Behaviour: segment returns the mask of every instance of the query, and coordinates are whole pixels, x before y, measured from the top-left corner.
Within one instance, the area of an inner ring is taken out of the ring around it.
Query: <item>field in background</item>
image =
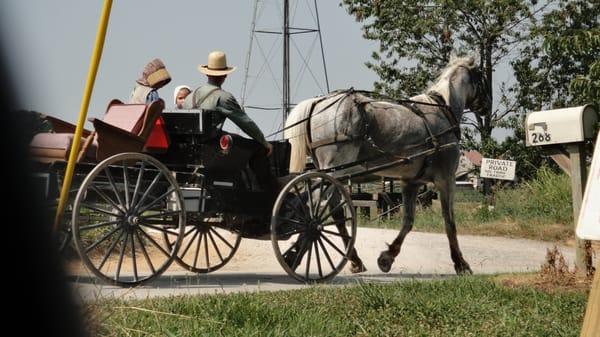
[[[534,180],[522,184],[514,188],[498,188],[495,192],[494,207],[485,206],[483,195],[473,190],[458,190],[455,199],[455,217],[458,233],[463,234],[501,236],[549,241],[566,242],[574,239],[574,229],[571,202],[570,178],[562,173],[556,173],[546,168],[541,168]],[[434,200],[433,206],[429,208],[417,208],[413,230],[431,232],[444,232],[443,220],[439,200]],[[370,221],[361,217],[359,224],[365,226],[387,228],[401,228],[401,211],[390,220]]]

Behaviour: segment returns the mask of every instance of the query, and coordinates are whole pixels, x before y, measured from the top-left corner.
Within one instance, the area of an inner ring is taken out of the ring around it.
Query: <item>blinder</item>
[[[485,109],[491,104],[491,100],[488,95],[487,90],[487,84],[481,72],[478,68],[473,68],[471,69],[467,68],[472,83],[473,83],[475,90],[475,95],[469,103],[471,110],[480,114],[485,113]]]

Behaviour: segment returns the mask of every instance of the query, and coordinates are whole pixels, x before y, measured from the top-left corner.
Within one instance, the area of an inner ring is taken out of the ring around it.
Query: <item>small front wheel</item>
[[[276,257],[281,265],[288,274],[299,281],[308,283],[325,281],[332,278],[341,271],[347,262],[349,254],[353,249],[357,231],[355,210],[352,204],[351,196],[343,185],[337,180],[326,174],[318,172],[312,172],[300,175],[289,182],[281,191],[274,205],[271,223],[271,238]]]

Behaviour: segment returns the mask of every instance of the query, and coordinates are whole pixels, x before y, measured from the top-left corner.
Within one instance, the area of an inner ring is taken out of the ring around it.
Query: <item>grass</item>
[[[574,230],[569,177],[563,174],[558,174],[546,168],[541,168],[533,181],[526,182],[515,188],[505,188],[497,190],[494,197],[495,206],[491,208],[483,203],[483,196],[473,191],[459,191],[455,197],[455,220],[459,234],[501,236],[560,242],[568,241],[574,238]],[[414,230],[429,232],[443,232],[444,228],[439,201],[434,201],[433,206],[429,208],[418,208],[415,217]],[[360,224],[364,226],[388,228],[401,228],[401,214],[392,219],[373,222],[361,219]]]
[[[489,277],[456,277],[428,282],[408,281],[389,284],[371,283],[360,283],[356,286],[334,287],[313,287],[305,290],[205,296],[185,296],[132,301],[106,300],[89,305],[88,318],[93,335],[104,336],[340,336],[578,336],[585,307],[586,291],[546,292],[530,287],[507,288]]]

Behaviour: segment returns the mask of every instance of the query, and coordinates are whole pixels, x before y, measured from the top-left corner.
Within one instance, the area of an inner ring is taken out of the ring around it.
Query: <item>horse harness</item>
[[[426,162],[421,168],[415,178],[419,178],[424,174],[426,169],[431,163],[431,155],[450,146],[455,146],[457,143],[444,144],[440,146],[438,138],[447,133],[453,132],[459,141],[460,139],[460,128],[459,123],[440,94],[434,91],[430,91],[426,94],[436,103],[429,103],[410,100],[397,100],[384,96],[382,100],[402,105],[414,113],[423,120],[426,129],[429,135],[422,144],[415,145],[414,147],[418,147],[431,144],[432,147],[426,150],[410,156],[404,157],[393,155],[377,146],[368,135],[369,122],[364,109],[357,109],[362,116],[361,120],[365,120],[366,122],[358,136],[348,135],[338,135],[337,133],[332,137],[312,142],[311,125],[311,120],[313,115],[320,113],[355,93],[372,94],[371,92],[363,91],[356,91],[352,87],[343,93],[339,98],[328,104],[317,112],[314,112],[316,105],[331,97],[331,95],[322,97],[312,102],[309,108],[309,113],[307,117],[296,124],[306,121],[305,137],[306,136],[310,155],[314,163],[318,166],[318,161],[315,154],[315,150],[320,147],[359,140],[367,142],[371,148],[377,151],[377,155],[362,159],[335,167],[334,170],[339,170],[361,164],[367,167],[366,171],[354,175],[360,175],[395,166],[407,164],[417,157],[427,156]],[[451,126],[434,135],[429,124],[425,117],[425,113],[421,110],[420,105],[440,107]],[[385,156],[389,156],[395,159],[392,162],[369,169],[368,162]],[[371,103],[376,100],[357,101],[354,97],[354,102],[357,106]]]

